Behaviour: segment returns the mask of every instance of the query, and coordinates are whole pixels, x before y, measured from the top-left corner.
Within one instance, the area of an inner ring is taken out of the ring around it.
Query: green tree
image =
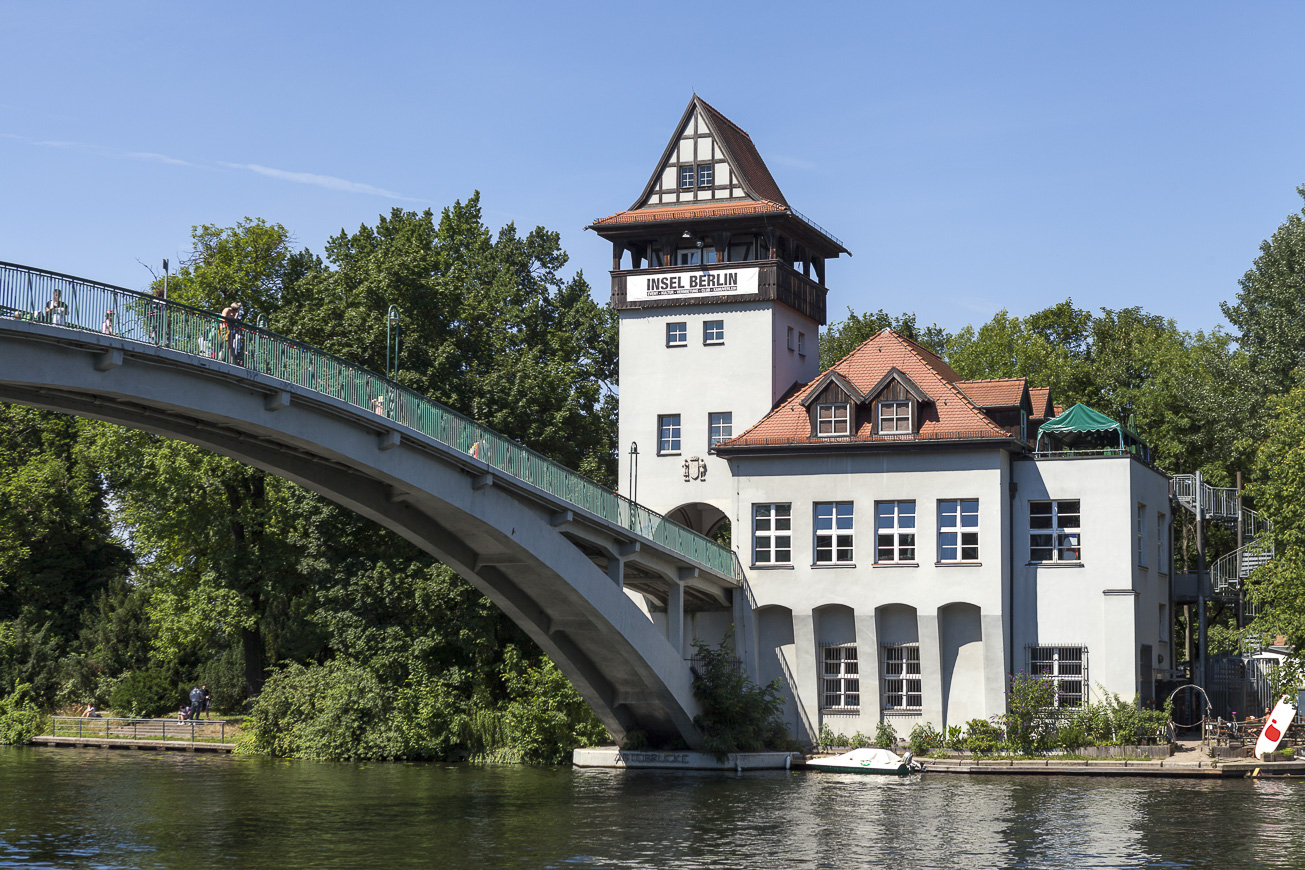
[[[1251,574],[1247,590],[1251,598],[1265,607],[1250,628],[1264,636],[1286,635],[1288,643],[1298,649],[1305,648],[1305,384],[1281,396],[1270,398],[1267,431],[1258,454],[1254,481],[1247,488],[1247,493],[1273,525],[1274,559]]]
[[[278,307],[286,282],[295,278],[312,264],[311,255],[296,254],[292,249],[292,239],[284,226],[246,217],[233,227],[224,228],[208,224],[192,227],[192,250],[168,285],[168,299],[212,311],[219,311],[231,302],[241,301],[254,311],[269,312]],[[155,280],[154,289],[162,289],[163,280]]]

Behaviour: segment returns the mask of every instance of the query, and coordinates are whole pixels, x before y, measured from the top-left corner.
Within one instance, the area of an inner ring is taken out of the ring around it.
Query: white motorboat
[[[859,748],[837,756],[808,759],[806,767],[826,771],[901,776],[906,776],[924,772],[924,766],[913,758],[913,754],[908,752],[902,757],[887,749],[879,748]]]

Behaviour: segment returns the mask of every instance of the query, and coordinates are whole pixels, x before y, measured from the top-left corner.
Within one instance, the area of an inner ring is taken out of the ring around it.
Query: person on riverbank
[[[82,715],[85,718],[101,718],[101,714],[96,709],[93,703],[88,705]]]
[[[210,703],[211,705],[211,694],[205,683],[200,686],[202,691],[201,710],[205,715],[205,718],[211,720]]]
[[[203,699],[203,690],[198,686],[193,686],[189,693],[190,705],[190,718],[193,720],[198,719]]]

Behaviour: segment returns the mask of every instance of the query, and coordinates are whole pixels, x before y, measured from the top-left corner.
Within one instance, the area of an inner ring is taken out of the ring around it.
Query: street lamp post
[[[392,380],[397,380],[397,376],[400,336],[400,324],[397,306],[392,304],[387,311],[387,346],[386,377]],[[391,360],[391,348],[393,352]]]
[[[637,477],[638,451],[637,442],[632,442],[629,449],[630,465],[630,501],[637,504]]]

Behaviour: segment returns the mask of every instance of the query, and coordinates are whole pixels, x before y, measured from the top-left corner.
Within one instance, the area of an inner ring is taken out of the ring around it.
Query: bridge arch
[[[627,577],[642,573],[672,580],[728,606],[739,584],[718,547],[632,503],[620,501],[590,482],[444,409],[420,407],[399,388],[346,362],[261,331],[246,328],[251,339],[277,340],[269,365],[240,365],[196,353],[197,320],[213,321],[217,315],[159,303],[134,292],[0,263],[0,400],[124,425],[194,444],[293,481],[395,531],[454,569],[503,610],[556,662],[618,742],[631,729],[699,746],[691,670],[677,645],[625,593]],[[121,335],[104,335],[68,316],[60,324],[23,316],[21,295],[47,296],[30,290],[32,275],[47,283],[79,281],[83,312],[114,307]],[[576,542],[588,541],[613,562],[602,564]],[[390,396],[386,413],[378,413],[367,397]],[[409,420],[446,438],[393,418],[407,407]],[[112,293],[112,300],[85,300]]]

